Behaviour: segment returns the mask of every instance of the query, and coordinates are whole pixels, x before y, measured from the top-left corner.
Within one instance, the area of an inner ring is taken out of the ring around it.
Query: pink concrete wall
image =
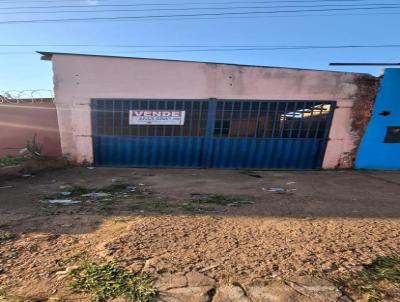
[[[43,154],[50,156],[61,156],[60,138],[57,117],[57,112],[55,106],[52,102],[35,103],[29,102],[21,102],[19,103],[10,103],[0,104],[0,157],[8,155],[17,155],[19,150],[26,147],[27,141],[32,139],[36,133],[39,143],[43,145]]]
[[[335,168],[354,147],[356,139],[351,131],[351,107],[358,88],[354,81],[358,74],[278,68],[266,68],[204,63],[156,60],[114,58],[71,55],[53,55],[55,95],[61,133],[61,142],[63,154],[78,162],[91,162],[93,158],[91,132],[90,100],[94,98],[114,98],[205,99],[213,98],[222,99],[285,100],[336,100],[338,107],[335,112],[326,154],[323,165],[324,168]]]

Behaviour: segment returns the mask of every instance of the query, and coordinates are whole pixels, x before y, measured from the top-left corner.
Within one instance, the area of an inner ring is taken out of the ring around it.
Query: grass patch
[[[15,234],[8,231],[4,231],[0,230],[0,241],[10,240],[15,238],[16,236]]]
[[[240,201],[240,198],[233,196],[221,194],[211,194],[213,195],[209,195],[206,199],[202,200],[202,202],[206,203],[222,205],[226,205],[232,203]]]
[[[186,204],[188,205],[183,205],[181,208],[185,211],[193,213],[205,212],[209,211],[213,211],[214,209],[212,208],[208,208],[195,206],[190,204]]]
[[[387,257],[378,257],[374,262],[367,266],[362,271],[351,273],[349,277],[334,280],[338,287],[344,292],[351,295],[362,295],[368,302],[387,301],[391,301],[397,297],[392,297],[393,290],[399,294],[400,282],[400,256],[398,255]]]
[[[74,186],[69,190],[67,191],[71,193],[70,197],[71,196],[81,196],[79,195],[90,193],[88,192],[92,191],[87,188],[79,186]]]
[[[0,301],[5,301],[7,297],[7,293],[6,289],[2,288],[0,288]]]
[[[228,195],[220,194],[212,194],[210,195],[209,195],[204,198],[197,200],[199,202],[209,204],[213,204],[227,206],[239,206],[245,204],[253,204],[254,202],[246,200],[245,200],[241,197]]]
[[[28,160],[28,158],[22,157],[9,156],[5,156],[0,158],[0,166],[10,166],[17,165]]]
[[[61,266],[65,266],[69,264],[74,263],[79,260],[80,257],[82,256],[83,252],[78,252],[71,255],[69,255],[57,261],[57,264]]]
[[[118,267],[112,263],[100,264],[89,262],[82,265],[70,273],[73,279],[71,285],[71,289],[77,293],[87,293],[91,295],[93,301],[97,301],[100,302],[121,297],[131,301],[146,302],[153,302],[156,296],[156,291],[151,286],[153,278],[148,275],[136,275],[128,271]]]
[[[109,214],[113,211],[113,207],[114,201],[110,199],[111,200],[105,200],[103,199],[98,201],[98,205],[97,207],[100,212],[104,214]]]

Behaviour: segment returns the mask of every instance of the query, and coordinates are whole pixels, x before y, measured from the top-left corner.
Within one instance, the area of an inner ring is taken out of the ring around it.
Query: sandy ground
[[[369,263],[376,257],[400,252],[400,173],[340,171],[316,171],[298,172],[199,170],[96,169],[75,168],[45,173],[36,176],[0,182],[0,203],[0,231],[12,233],[15,237],[0,239],[0,287],[18,295],[48,298],[60,292],[66,292],[66,281],[56,273],[80,261],[105,259],[115,261],[133,270],[147,269],[156,273],[200,271],[222,283],[237,281],[244,283],[281,276],[316,274],[325,278],[335,277]],[[78,185],[88,188],[100,187],[116,183],[136,185],[141,191],[105,204],[95,200],[72,206],[53,206],[40,202],[44,197],[64,190],[65,186]],[[240,200],[252,202],[236,206],[205,204],[192,198],[192,194],[213,194],[218,193],[235,196]],[[284,195],[267,191],[275,186],[289,190]]]
[[[400,234],[399,223],[391,220],[370,221],[364,220],[327,219],[321,220],[276,219],[203,217],[174,217],[154,217],[143,219],[135,219],[129,226],[127,234],[107,244],[108,254],[129,265],[152,258],[152,262],[157,269],[177,272],[194,270],[201,271],[206,270],[208,275],[219,280],[247,283],[256,279],[271,277],[278,274],[291,275],[306,275],[339,273],[371,261],[377,255],[389,255],[400,248]]]

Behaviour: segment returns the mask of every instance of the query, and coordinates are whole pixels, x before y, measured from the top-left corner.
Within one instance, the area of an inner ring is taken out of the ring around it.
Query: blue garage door
[[[317,169],[321,166],[334,109],[335,103],[327,101],[266,101],[228,100],[120,100],[98,99],[92,101],[93,144],[95,165],[102,166],[158,167],[255,169]],[[184,112],[184,120],[182,125],[149,124],[143,125],[133,124],[130,119],[131,112],[145,112],[156,115],[168,112]]]

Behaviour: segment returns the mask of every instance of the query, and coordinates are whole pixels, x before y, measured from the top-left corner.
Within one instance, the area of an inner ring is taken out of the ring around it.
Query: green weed
[[[60,266],[64,266],[75,262],[82,256],[83,252],[78,252],[71,255],[69,255],[57,261],[57,262]]]
[[[205,199],[201,201],[204,203],[216,204],[221,205],[227,205],[235,202],[239,202],[240,200],[240,198],[233,196],[226,195],[222,194],[213,194],[211,195],[210,195]]]
[[[106,215],[111,213],[113,209],[112,204],[113,203],[109,201],[105,201],[101,200],[98,204],[98,206],[97,207],[100,212]]]
[[[165,213],[169,213],[173,210],[171,208],[172,206],[167,203],[163,201],[153,200],[146,200],[144,203],[143,201],[134,203],[127,205],[127,208],[131,211],[143,211],[150,212]]]
[[[79,268],[72,270],[70,274],[73,279],[71,285],[71,289],[77,293],[86,293],[91,294],[92,300],[98,302],[121,297],[131,301],[148,302],[154,301],[156,295],[156,291],[151,286],[153,278],[148,275],[136,275],[111,263],[99,264],[93,262],[89,262],[80,266]]]
[[[4,301],[6,300],[8,295],[7,296],[7,292],[6,289],[2,288],[0,288],[0,301]]]
[[[68,190],[71,194],[70,196],[80,196],[80,195],[89,193],[90,191],[89,189],[84,187],[78,186],[73,186],[72,188]]]
[[[208,208],[195,206],[190,204],[186,204],[188,205],[183,205],[181,208],[186,211],[189,212],[196,213],[209,211],[213,211],[215,209],[211,208]]]
[[[28,158],[22,157],[9,156],[5,156],[0,158],[0,166],[10,166],[17,165],[23,162],[28,160]]]
[[[4,231],[0,230],[0,241],[3,241],[12,239],[16,237],[16,235],[8,231]]]
[[[376,302],[391,299],[389,288],[400,288],[400,255],[395,255],[390,257],[378,257],[374,262],[367,266],[366,266],[364,270],[352,273],[348,277],[334,280],[338,287],[343,291],[351,294],[353,293],[366,296],[369,302]]]

